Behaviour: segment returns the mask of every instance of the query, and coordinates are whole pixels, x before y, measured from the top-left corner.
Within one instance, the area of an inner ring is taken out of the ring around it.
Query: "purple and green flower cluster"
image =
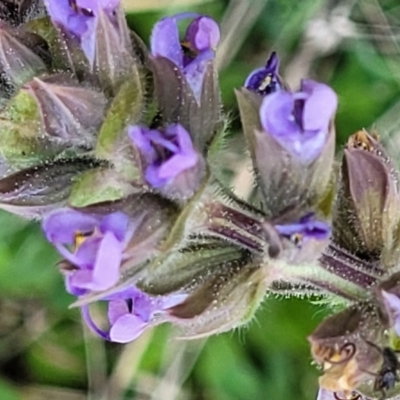
[[[119,0],[45,0],[47,16],[38,20],[34,31],[22,21],[0,20],[0,208],[41,222],[44,236],[60,254],[59,268],[64,277],[67,292],[74,296],[88,326],[105,340],[122,343],[133,341],[147,329],[168,321],[179,328],[183,337],[200,338],[248,324],[261,301],[270,295],[312,296],[337,307],[309,337],[313,359],[322,367],[319,399],[365,399],[400,394],[396,376],[385,370],[386,355],[397,350],[391,345],[400,335],[400,278],[399,274],[400,228],[399,173],[376,135],[362,130],[350,136],[339,161],[335,160],[335,115],[339,100],[329,85],[305,78],[297,90],[290,89],[279,72],[279,57],[274,51],[265,64],[243,78],[244,86],[236,91],[243,132],[254,173],[254,199],[239,198],[230,187],[225,160],[230,149],[230,116],[222,108],[215,58],[221,38],[219,25],[209,16],[189,12],[163,18],[154,26],[149,47],[128,27]],[[95,318],[92,307],[95,302],[105,303],[106,326]],[[54,40],[39,35],[51,23]]]

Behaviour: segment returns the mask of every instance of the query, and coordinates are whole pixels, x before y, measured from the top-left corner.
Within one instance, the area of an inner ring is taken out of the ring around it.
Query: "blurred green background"
[[[176,339],[170,326],[161,326],[129,345],[105,344],[83,328],[78,310],[67,308],[74,299],[65,293],[62,279],[57,270],[58,254],[43,240],[38,224],[26,222],[16,217],[0,213],[0,400],[44,400],[48,399],[73,400],[89,399],[96,400],[149,399],[154,400],[231,400],[235,399],[268,400],[313,400],[316,394],[318,371],[312,363],[306,338],[328,312],[304,300],[267,298],[250,325],[237,331],[220,335],[206,340],[189,342]],[[226,156],[236,167],[233,183],[240,195],[246,196],[251,186],[246,157],[241,149],[240,123],[233,89],[241,86],[247,75],[255,68],[263,65],[272,50],[277,51],[281,59],[281,74],[295,88],[303,77],[310,77],[330,84],[338,94],[340,103],[336,121],[339,149],[349,135],[359,128],[376,128],[395,158],[399,158],[400,74],[400,4],[398,0],[329,1],[325,0],[196,0],[125,0],[129,23],[147,43],[153,24],[162,16],[186,10],[209,14],[221,23],[222,41],[217,58],[225,109],[232,117],[232,150]]]

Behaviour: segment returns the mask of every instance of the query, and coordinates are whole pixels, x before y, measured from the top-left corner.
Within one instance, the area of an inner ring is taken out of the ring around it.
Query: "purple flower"
[[[160,56],[168,59],[178,66],[185,76],[192,89],[197,100],[199,101],[204,75],[209,61],[214,59],[216,47],[220,39],[220,33],[218,25],[214,20],[209,17],[191,13],[183,13],[170,17],[166,17],[161,20],[154,26],[151,38],[151,54],[156,57]],[[180,41],[178,26],[179,20],[190,18],[194,19],[188,26],[184,39]]]
[[[275,228],[280,235],[289,239],[298,241],[299,238],[302,242],[309,239],[323,240],[329,238],[331,231],[330,225],[322,221],[314,220],[314,213],[309,213],[303,217],[297,222],[291,224],[279,225],[275,225]]]
[[[400,298],[396,294],[388,292],[384,290],[381,290],[384,305],[390,318],[391,325],[393,326],[397,336],[400,336]]]
[[[279,60],[275,52],[272,53],[265,66],[257,69],[252,72],[247,78],[244,85],[246,88],[259,94],[263,96],[282,90],[282,84],[278,74]]]
[[[86,322],[91,329],[105,339],[113,342],[126,343],[134,340],[142,334],[146,329],[159,323],[165,322],[168,318],[168,309],[182,302],[186,299],[187,295],[183,294],[178,294],[156,297],[152,297],[141,291],[135,287],[129,287],[121,292],[112,295],[105,299],[108,303],[108,319],[110,327],[108,331],[101,330],[94,322],[90,316],[88,306],[82,307],[83,316]]]
[[[146,181],[153,187],[165,191],[176,191],[179,197],[186,197],[191,196],[193,192],[197,187],[204,173],[204,162],[200,154],[195,150],[189,133],[179,124],[173,124],[168,126],[163,130],[156,130],[141,126],[131,126],[128,131],[128,135],[143,157],[146,166],[145,175]]]
[[[326,85],[309,80],[303,80],[301,86],[301,90],[295,93],[284,91],[278,91],[264,98],[260,110],[260,118],[263,129],[275,139],[285,149],[304,163],[310,163],[317,158],[325,144],[329,131],[329,125],[337,107],[337,97],[333,90]]]
[[[93,65],[95,51],[96,29],[100,13],[104,13],[109,19],[113,20],[115,11],[119,5],[120,0],[45,0],[47,9],[53,22],[62,27],[70,34],[76,36],[80,41],[82,49],[91,65]]]
[[[61,209],[50,214],[43,220],[43,229],[48,240],[52,243],[71,266],[66,271],[66,280],[67,290],[74,295],[82,295],[90,291],[99,291],[107,289],[116,284],[120,277],[120,266],[123,256],[125,245],[133,233],[135,227],[129,226],[129,217],[120,211],[105,216],[89,215],[70,209]]]

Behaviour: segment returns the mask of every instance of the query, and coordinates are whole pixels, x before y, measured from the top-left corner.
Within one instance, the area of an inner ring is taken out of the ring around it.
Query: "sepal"
[[[43,38],[33,33],[24,31],[18,28],[13,28],[3,21],[0,20],[0,69],[10,84],[15,87],[20,86],[37,75],[47,71],[46,65],[42,58],[37,54],[43,53],[44,58],[48,54],[46,50],[47,45]]]
[[[93,147],[96,139],[97,131],[100,127],[103,121],[105,109],[107,101],[103,93],[89,87],[84,87],[67,75],[58,74],[40,78],[35,77],[32,81],[24,85],[23,89],[35,97],[39,108],[44,133],[57,138],[66,143],[89,147]]]
[[[205,155],[207,146],[214,134],[217,127],[221,120],[221,102],[218,82],[214,68],[210,61],[206,66],[201,88],[199,102],[196,101],[193,91],[186,79],[182,71],[171,61],[164,57],[159,56],[151,59],[151,65],[155,88],[155,95],[164,123],[179,123],[186,128],[191,135],[194,144],[198,151]]]
[[[12,174],[4,178],[0,179],[0,208],[18,215],[29,218],[36,218],[41,217],[46,213],[53,209],[65,204],[71,191],[73,183],[81,173],[98,166],[100,161],[88,158],[75,159],[62,159],[48,162],[28,168]]]
[[[250,253],[216,240],[212,241],[208,240],[180,250],[178,254],[171,254],[162,265],[149,272],[145,279],[140,283],[140,287],[146,292],[155,293],[164,295],[176,292],[187,294],[187,298],[180,304],[169,309],[170,316],[174,318],[176,324],[182,328],[182,337],[187,338],[205,337],[213,334],[222,332],[247,323],[253,315],[259,303],[264,296],[266,287],[266,270],[262,270],[252,258]]]
[[[94,57],[92,61],[89,57],[89,63],[93,65],[93,70],[98,77],[102,87],[107,92],[116,93],[121,85],[132,75],[139,73],[137,66],[128,46],[131,46],[125,19],[119,18],[117,24],[110,19],[103,10],[98,9],[97,22],[95,32],[95,40]],[[118,11],[119,15],[122,12]]]

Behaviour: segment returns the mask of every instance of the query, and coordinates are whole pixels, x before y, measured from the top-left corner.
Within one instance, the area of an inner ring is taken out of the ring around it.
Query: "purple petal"
[[[184,68],[183,71],[196,99],[197,103],[200,103],[204,76],[210,60],[214,59],[214,52],[210,50],[211,51],[205,51],[201,53]]]
[[[329,86],[309,80],[303,80],[301,86],[302,91],[310,95],[304,104],[303,117],[303,126],[305,130],[314,130],[327,129],[329,122],[333,116],[337,108],[337,97],[334,91]]]
[[[109,301],[108,308],[108,318],[111,325],[113,325],[117,320],[118,319],[124,315],[130,313],[128,307],[127,302],[123,299],[117,299],[115,300]]]
[[[148,165],[145,174],[146,181],[155,188],[161,187],[169,183],[184,171],[195,166],[199,160],[199,156],[194,148],[190,135],[180,124],[172,124],[167,127],[164,133],[152,131],[150,136],[155,140],[153,144],[166,150]],[[173,146],[169,146],[167,142],[173,143]],[[164,154],[169,152],[169,155]]]
[[[54,245],[60,254],[67,260],[74,265],[78,266],[80,265],[80,261],[78,257],[63,245],[59,243],[55,243]]]
[[[200,52],[207,50],[215,50],[219,42],[220,38],[220,32],[218,24],[211,18],[206,16],[202,16],[195,19],[188,27],[185,40],[190,43],[192,48]]]
[[[77,13],[71,8],[69,0],[46,0],[45,3],[48,12],[53,22],[63,26],[65,28],[70,32],[79,37],[85,32],[87,28],[86,24],[88,20],[88,17],[81,14]]]
[[[153,56],[160,56],[165,57],[175,63],[178,67],[183,68],[183,54],[180,41],[176,17],[167,17],[160,20],[154,27],[151,36],[150,42],[151,52]]]
[[[331,230],[330,225],[322,221],[315,220],[311,220],[312,214],[305,216],[297,222],[291,224],[279,225],[275,225],[275,228],[278,232],[282,236],[290,238],[293,234],[299,234],[303,235],[304,239],[313,238],[319,240],[323,240],[329,237]]]
[[[97,327],[97,326],[92,319],[90,315],[89,308],[88,306],[83,306],[81,309],[82,314],[83,318],[88,326],[97,334],[101,337],[106,340],[110,340],[109,335],[108,333],[104,331]]]
[[[326,389],[320,388],[318,393],[317,400],[335,400],[335,398],[333,392],[325,390]]]
[[[192,153],[186,154],[178,154],[172,157],[158,168],[158,178],[165,183],[171,181],[181,173],[186,170],[196,165],[198,159],[198,155],[194,150]]]
[[[64,209],[62,210],[56,211],[46,216],[43,221],[42,226],[47,239],[52,243],[56,243],[73,244],[75,240],[75,236],[78,232],[83,234],[92,232],[98,223],[98,218],[69,209]]]
[[[69,260],[76,265],[81,267],[81,269],[88,269],[92,270],[94,266],[99,248],[100,244],[101,244],[102,238],[98,237],[89,237],[84,240],[77,248],[74,257],[76,261],[74,261],[70,258]]]
[[[120,277],[120,267],[122,256],[122,252],[123,250],[122,245],[112,233],[107,232],[102,239],[97,253],[96,262],[93,271],[93,278],[91,287],[89,289],[97,291],[108,289],[117,283]]]
[[[301,131],[298,125],[297,125],[293,116],[294,102],[293,94],[286,92],[277,92],[265,97],[260,108],[260,118],[263,129],[277,139],[293,141],[291,140],[300,135]]]
[[[86,23],[86,30],[80,36],[81,43],[81,47],[85,55],[89,62],[90,66],[93,66],[94,62],[95,55],[96,49],[96,29],[98,21],[98,18],[90,18]]]
[[[145,127],[140,126],[136,125],[128,127],[128,135],[131,140],[138,149],[148,163],[154,162],[157,156],[154,148],[151,143],[151,142],[147,136],[151,130]]]
[[[121,212],[115,212],[104,217],[100,224],[100,231],[103,233],[112,232],[117,239],[121,242],[124,241],[129,222],[129,219],[127,215]]]
[[[260,118],[263,129],[269,134],[275,138],[278,143],[290,153],[304,163],[309,164],[319,155],[326,141],[329,131],[329,123],[336,109],[336,95],[330,88],[325,85],[310,81],[303,81],[303,91],[295,93],[285,92],[276,92],[265,97],[260,108]]]
[[[189,133],[187,131],[182,125],[178,124],[172,124],[167,127],[166,130],[167,135],[172,137],[176,137],[179,147],[181,153],[188,154],[192,154],[194,150],[193,143]]]
[[[88,269],[81,269],[72,273],[69,280],[69,284],[71,288],[73,291],[82,290],[91,290],[93,285],[93,271]]]
[[[134,340],[142,334],[146,328],[147,328],[148,324],[142,321],[140,317],[130,314],[125,314],[115,321],[111,328],[109,333],[110,339],[112,342],[126,343]]]
[[[122,246],[112,233],[108,232],[101,238],[89,238],[79,247],[75,256],[78,261],[74,263],[80,267],[80,269],[72,273],[70,279],[70,285],[74,288],[85,289],[95,291],[99,291],[107,289],[111,287],[117,283],[119,279],[120,273],[119,269],[122,256]]]
[[[400,298],[396,295],[382,290],[381,292],[386,306],[389,312],[389,314],[393,320],[394,324],[394,328],[397,335],[400,336]]]
[[[347,398],[345,394],[343,393],[337,393],[337,397],[336,398],[334,392],[326,390],[320,387],[317,398],[316,400],[335,400],[339,398],[341,399],[345,399]],[[358,397],[357,398],[358,392],[356,396],[355,391],[354,394],[352,398],[356,398],[360,400],[367,400],[364,396]]]
[[[86,289],[82,289],[78,287],[75,286],[73,282],[73,274],[75,273],[70,273],[65,276],[65,281],[66,291],[71,294],[78,297],[81,296],[85,295],[88,291]]]
[[[198,162],[198,155],[193,146],[191,138],[189,134],[181,124],[174,124],[167,127],[166,132],[168,136],[175,137],[179,148],[179,153],[172,157],[160,166],[159,175],[161,179],[172,179],[183,171],[192,167]]]
[[[148,295],[142,292],[138,292],[134,300],[132,313],[140,317],[144,322],[149,322],[150,318],[153,313],[157,308],[155,300]]]
[[[165,148],[164,149],[168,150],[172,153],[176,153],[180,150],[179,149],[178,145],[171,141],[175,139],[175,133],[169,133],[169,135],[167,130],[164,134],[165,136],[162,135],[160,131],[152,130],[145,135],[150,139],[154,147],[154,143],[155,144]]]

